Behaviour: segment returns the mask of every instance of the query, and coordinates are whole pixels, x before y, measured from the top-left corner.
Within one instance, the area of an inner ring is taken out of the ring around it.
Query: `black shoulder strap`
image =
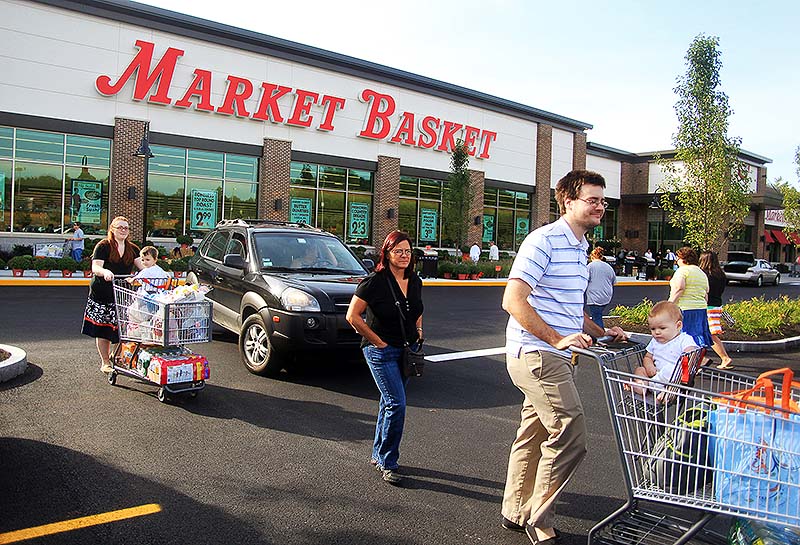
[[[395,305],[400,315],[400,322],[401,330],[403,337],[404,345],[409,347],[409,345],[404,324],[405,320],[405,316],[401,308],[401,304],[398,299],[396,295],[395,291],[392,285],[392,281],[387,273],[386,277],[385,277],[395,302]]]

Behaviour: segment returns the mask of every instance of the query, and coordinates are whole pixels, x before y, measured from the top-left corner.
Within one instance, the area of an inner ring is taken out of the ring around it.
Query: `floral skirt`
[[[98,302],[89,297],[87,303],[82,326],[82,333],[91,337],[107,339],[115,344],[119,342],[119,336],[117,324],[117,315],[115,303],[104,303]]]

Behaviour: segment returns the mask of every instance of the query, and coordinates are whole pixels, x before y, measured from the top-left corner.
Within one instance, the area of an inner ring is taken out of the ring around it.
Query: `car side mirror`
[[[246,268],[246,263],[242,256],[238,254],[226,254],[223,259],[223,264],[226,266],[242,270]]]
[[[368,259],[362,259],[362,263],[365,268],[369,271],[370,271],[371,273],[375,266],[374,260],[366,258]]]

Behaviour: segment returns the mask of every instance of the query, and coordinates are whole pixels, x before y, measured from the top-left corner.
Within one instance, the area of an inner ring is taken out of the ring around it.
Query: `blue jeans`
[[[83,250],[82,248],[77,248],[71,250],[72,258],[76,261],[81,261]]]
[[[587,306],[591,320],[601,328],[605,329],[603,321],[603,314],[605,309],[607,305],[587,305]]]
[[[372,345],[368,345],[362,349],[366,360],[381,395],[374,439],[372,457],[382,469],[398,469],[399,447],[403,432],[406,408],[405,384],[407,380],[401,375],[400,360],[403,348],[390,346],[380,349]]]

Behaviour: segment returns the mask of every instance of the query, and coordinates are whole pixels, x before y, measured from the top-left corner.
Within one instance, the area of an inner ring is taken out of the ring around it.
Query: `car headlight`
[[[320,307],[318,301],[311,295],[295,288],[287,288],[281,295],[280,300],[285,309],[293,311],[313,311],[320,312]]]

